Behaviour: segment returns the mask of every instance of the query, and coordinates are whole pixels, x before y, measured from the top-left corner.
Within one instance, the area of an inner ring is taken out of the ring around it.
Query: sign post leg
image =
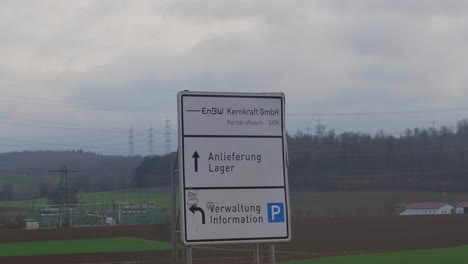
[[[254,258],[254,262],[255,264],[259,264],[261,263],[260,260],[260,244],[258,243],[256,243],[254,249],[255,247],[254,254],[255,252]]]
[[[256,244],[253,244],[253,263],[256,264],[257,264],[256,257],[257,252],[256,248]]]
[[[276,264],[275,257],[275,246],[272,242],[270,245],[269,243],[269,251],[270,257],[269,255],[270,260],[270,264]]]
[[[177,262],[177,243],[176,228],[177,224],[176,220],[177,216],[176,192],[176,178],[175,180],[176,174],[176,170],[172,170],[172,167],[171,169],[171,176],[172,194],[171,205],[172,213],[171,217],[172,249],[172,264],[176,264]]]
[[[188,264],[192,264],[192,248],[191,246],[187,246],[187,259],[186,263]]]
[[[177,256],[176,252],[177,248],[176,243],[176,235],[175,230],[176,228],[175,217],[176,212],[175,195],[176,197],[175,190],[174,175],[173,172],[171,176],[172,186],[172,203],[171,201],[172,207],[171,221],[172,245],[172,264],[176,264],[177,260],[176,261]]]

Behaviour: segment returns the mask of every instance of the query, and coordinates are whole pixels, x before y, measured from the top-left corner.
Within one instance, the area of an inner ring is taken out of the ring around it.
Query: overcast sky
[[[148,130],[151,125],[155,128],[156,153],[164,152],[164,127],[166,118],[170,120],[173,150],[176,146],[176,93],[181,90],[256,92],[285,92],[287,100],[287,125],[290,132],[305,130],[308,124],[313,128],[318,121],[339,132],[348,131],[374,133],[380,129],[397,136],[408,127],[430,127],[433,120],[438,125],[456,126],[456,121],[468,116],[468,1],[464,0],[316,0],[264,0],[248,1],[244,0],[106,1],[30,1],[2,0],[0,6],[0,152],[34,149],[83,149],[108,154],[128,154],[127,131],[132,125],[135,138],[135,154],[148,154]],[[293,114],[312,114],[298,117]]]

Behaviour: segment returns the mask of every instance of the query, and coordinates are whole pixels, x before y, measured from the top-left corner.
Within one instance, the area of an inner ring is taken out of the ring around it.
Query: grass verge
[[[157,241],[152,241],[134,238],[127,238],[113,238],[91,239],[71,240],[49,241],[32,242],[12,243],[0,243],[0,257],[25,256],[53,255],[70,254],[99,253],[121,252],[142,251],[148,251],[167,250],[171,249],[171,244]]]
[[[383,264],[429,264],[452,263],[468,263],[468,246],[463,246],[459,247],[447,248],[439,249],[419,250],[395,252],[353,255],[349,256],[330,257],[324,258],[281,262],[281,264],[376,264],[374,263]]]

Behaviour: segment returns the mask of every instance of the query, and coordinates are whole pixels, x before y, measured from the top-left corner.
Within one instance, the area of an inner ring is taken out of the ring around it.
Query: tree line
[[[328,130],[323,126],[318,126],[314,135],[307,135],[299,132],[292,136],[288,136],[288,144],[290,161],[289,174],[290,187],[323,190],[339,190],[399,188],[438,191],[468,191],[468,118],[458,122],[455,128],[447,126],[424,128],[407,129],[402,136],[392,136],[380,131],[374,135],[350,132],[337,134],[332,130]]]
[[[458,122],[454,128],[446,126],[408,129],[400,136],[389,135],[382,131],[372,135],[364,133],[352,132],[338,133],[319,124],[311,135],[299,131],[293,135],[288,134],[287,139],[289,162],[289,181],[291,189],[336,190],[379,189],[409,189],[439,191],[468,191],[468,118]],[[0,200],[19,199],[38,197],[47,197],[58,188],[58,175],[48,171],[63,163],[81,172],[70,175],[70,186],[81,192],[87,192],[142,187],[169,186],[171,181],[170,175],[176,160],[176,152],[161,156],[140,157],[106,156],[80,151],[29,151],[23,152],[0,154],[0,177],[15,175],[15,181],[3,180],[0,185]],[[40,181],[28,182],[37,176]],[[22,191],[17,189],[24,189],[28,185],[32,185],[29,189]]]
[[[299,131],[293,135],[287,135],[289,162],[289,184],[292,189],[334,190],[383,189],[407,189],[441,191],[468,191],[468,118],[458,122],[456,127],[441,126],[437,127],[407,129],[402,136],[387,135],[384,131],[380,131],[373,135],[364,133],[348,132],[338,134],[322,125],[317,126],[314,133],[309,135]],[[137,187],[162,186],[170,184],[170,170],[175,161],[175,153],[168,155],[145,158],[141,164],[137,167],[134,180]]]

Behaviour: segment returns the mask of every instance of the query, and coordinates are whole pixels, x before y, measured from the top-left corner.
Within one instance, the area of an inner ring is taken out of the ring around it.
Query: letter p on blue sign
[[[285,216],[284,207],[284,203],[267,203],[268,215],[268,222],[271,223],[276,223],[285,222]]]

